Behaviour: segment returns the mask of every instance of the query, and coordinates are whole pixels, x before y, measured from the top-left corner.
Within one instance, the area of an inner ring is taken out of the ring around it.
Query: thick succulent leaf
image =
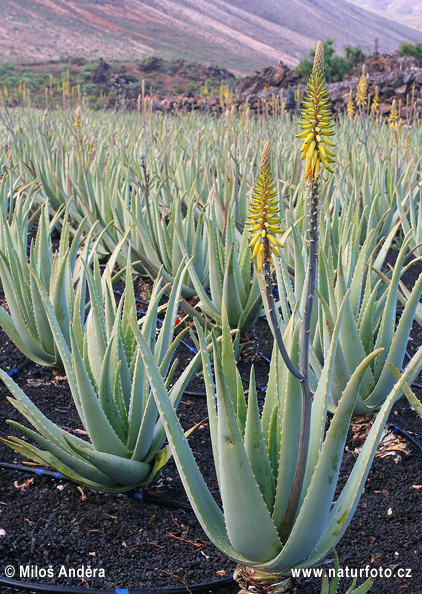
[[[175,353],[180,343],[186,336],[190,331],[190,327],[188,326],[180,331],[169,346],[167,351],[164,357],[161,362],[160,366],[160,370],[163,378],[167,377],[167,380],[170,374],[169,371],[170,363],[173,368],[174,360],[172,364],[172,361]]]
[[[365,267],[367,263],[367,253],[370,246],[372,237],[374,236],[374,231],[367,238],[361,249],[357,260],[352,267],[353,274],[351,282],[347,285],[350,287],[350,302],[355,319],[357,319],[360,309],[362,294],[362,287],[364,286],[365,274]]]
[[[214,362],[216,377],[218,420],[218,444],[220,468],[221,495],[228,536],[233,547],[240,555],[249,559],[254,563],[261,563],[274,558],[281,549],[281,543],[276,529],[260,492],[247,457],[241,433],[233,406],[232,399],[225,381],[223,366],[219,354],[214,353]]]
[[[35,324],[33,317],[31,297],[25,293],[25,289],[23,286],[24,293],[20,296],[16,292],[16,286],[8,269],[6,256],[0,251],[0,274],[2,283],[10,314],[0,307],[0,323],[11,338],[13,337],[18,341],[14,343],[32,360],[41,364],[55,364],[55,358],[44,350],[37,335]],[[31,308],[31,315],[23,315],[22,307]],[[19,286],[26,283],[22,280],[18,280]]]
[[[249,233],[245,226],[242,236],[241,244],[240,244],[238,260],[239,260],[239,267],[244,289],[247,294],[251,283],[251,253],[248,246],[249,242]]]
[[[132,265],[130,256],[130,252],[128,252],[128,259],[126,271],[126,277],[124,297],[124,305],[121,326],[121,335],[125,351],[127,353],[128,361],[131,361],[136,349],[136,340],[134,336],[129,323],[129,319],[137,320],[137,309],[136,305],[132,275]]]
[[[204,313],[210,317],[218,322],[222,321],[220,311],[214,304],[214,303],[208,296],[205,289],[202,284],[193,265],[193,262],[189,261],[188,266],[188,272],[190,276],[191,281],[195,289],[196,293],[199,298],[201,302],[201,308]],[[211,270],[210,272],[211,276],[213,273]]]
[[[341,344],[338,344],[335,356],[335,362],[333,368],[333,376],[331,380],[331,385],[329,395],[331,401],[336,406],[344,388],[347,384],[351,376],[345,357],[341,348]],[[331,316],[330,310],[328,305],[322,297],[318,295],[320,303],[324,313],[324,328],[323,332],[324,336],[324,349],[327,358],[329,354],[333,340],[335,325],[334,321]],[[346,300],[348,294],[346,291]]]
[[[273,473],[274,479],[277,479],[278,468],[279,462],[279,456],[281,440],[281,426],[278,406],[275,406],[272,413],[268,429],[267,440],[267,445],[268,455],[271,467]]]
[[[234,244],[230,250],[226,260],[223,285],[223,299],[226,309],[228,318],[231,326],[235,327],[238,325],[243,313],[243,305],[246,301],[246,299],[241,280],[239,285],[239,282],[240,270],[236,276],[236,264],[238,268],[238,264],[235,259]],[[244,300],[242,305],[242,296]]]
[[[63,436],[63,431],[48,419],[32,402],[23,391],[4,371],[0,369],[0,377],[14,397],[9,399],[12,405],[24,415],[36,429],[52,442],[66,449],[66,443]]]
[[[105,482],[103,483],[94,481],[86,478],[73,470],[47,451],[43,451],[28,443],[15,437],[10,437],[10,440],[0,439],[0,441],[20,454],[36,462],[53,469],[78,484],[96,490],[104,492],[121,492],[122,488],[113,481],[104,475]],[[100,474],[98,470],[90,466],[91,471]]]
[[[213,212],[211,221],[207,221],[207,228],[210,245],[209,246],[209,274],[211,295],[213,304],[215,304],[215,308],[219,311],[221,307],[221,303],[223,296],[224,262],[224,254],[221,239],[218,233],[218,228],[215,222],[215,217]]]
[[[184,256],[178,268],[174,278],[174,281],[168,302],[166,306],[167,311],[158,337],[155,344],[154,355],[159,365],[165,356],[173,338],[175,325],[179,304],[183,281],[187,268]]]
[[[340,343],[350,374],[354,371],[366,357],[366,353],[361,340],[357,327],[356,322],[349,299],[348,298],[345,308],[343,320],[340,329]],[[366,371],[364,379],[360,388],[360,393],[364,399],[372,390],[374,386],[374,382],[373,375],[369,366]],[[337,302],[340,303],[347,292],[341,265],[341,261],[339,258],[337,285],[336,283]]]
[[[146,457],[151,447],[157,420],[158,412],[155,401],[148,387],[145,395],[146,403],[143,413],[142,419],[136,442],[132,454],[132,459],[137,460],[144,460]]]
[[[352,585],[345,594],[366,594],[369,590],[373,584],[373,580],[374,579],[370,578],[369,579],[365,581],[362,585],[355,589],[354,590],[356,583],[356,579]]]
[[[268,443],[271,420],[273,415],[274,408],[279,406],[280,399],[279,390],[280,389],[279,380],[282,376],[285,366],[275,342],[274,342],[271,356],[269,373],[264,403],[261,418],[261,423],[263,430],[264,437]]]
[[[381,281],[378,281],[372,290],[368,289],[368,296],[360,312],[358,322],[358,330],[366,353],[369,353],[374,347],[374,339],[375,341],[374,330],[375,304]],[[370,284],[369,280],[371,275],[368,275],[368,284]]]
[[[197,321],[195,319],[195,326],[200,343],[200,349],[202,364],[203,375],[206,391],[207,404],[209,424],[215,469],[219,486],[220,486],[220,470],[218,450],[218,426],[216,404],[216,393],[212,370],[211,363],[204,334],[202,329]]]
[[[287,369],[283,361],[279,361],[283,368],[282,374],[277,376],[276,380],[278,384],[277,389],[279,399],[277,404],[281,419],[281,439],[278,463],[276,493],[274,509],[272,516],[278,530],[281,526],[286,510],[289,499],[297,462],[301,430],[302,406],[302,392],[300,383]],[[288,353],[293,364],[298,367],[300,358],[299,351],[299,332],[301,325],[300,321],[296,322],[292,333],[290,329],[293,321],[291,320],[284,334],[285,344]],[[289,341],[286,340],[287,334],[291,335]]]
[[[317,544],[312,552],[300,566],[304,565],[308,566],[317,563],[320,559],[324,558],[330,549],[340,540],[351,520],[358,504],[368,474],[386,422],[392,407],[400,396],[406,383],[414,377],[422,361],[422,348],[406,368],[402,376],[386,399],[375,419],[374,423],[343,489],[336,502],[330,512],[325,527]]]
[[[39,364],[53,366],[56,362],[56,358],[53,354],[49,354],[40,347],[35,341],[32,336],[28,333],[24,324],[16,326],[11,316],[0,306],[0,325],[4,330],[13,342],[26,357]]]
[[[84,419],[84,424],[93,445],[95,449],[101,452],[110,453],[122,456],[127,456],[129,452],[112,427],[101,405],[90,379],[86,369],[80,352],[74,337],[73,332],[71,332],[71,339],[72,357],[74,372],[78,387],[78,391]]]
[[[177,409],[186,387],[189,383],[196,372],[198,371],[201,359],[200,353],[197,353],[190,362],[188,366],[184,370],[171,389],[169,393],[170,400],[174,408]],[[162,417],[160,416],[156,424],[153,438],[150,450],[144,461],[148,463],[151,459],[162,446],[165,439],[165,432],[162,421]],[[165,384],[167,388],[167,380]]]
[[[59,267],[57,276],[50,288],[50,298],[55,316],[67,343],[70,344],[69,326],[71,321],[71,315],[69,309],[69,304],[67,296],[66,285],[71,284],[70,273],[67,260],[65,258]]]
[[[324,438],[328,404],[331,392],[331,388],[334,372],[337,350],[339,341],[340,329],[349,292],[347,292],[340,306],[335,326],[333,330],[330,349],[324,362],[324,365],[313,400],[311,415],[311,420],[310,437],[306,467],[301,498],[302,502],[310,483],[319,458]]]
[[[376,363],[375,372],[374,376],[378,379],[387,359],[394,329],[394,324],[396,316],[397,298],[398,290],[403,263],[408,246],[411,240],[410,234],[405,239],[398,255],[393,272],[390,284],[388,288],[388,295],[382,317],[382,321],[375,345],[375,348],[385,348],[384,352]]]
[[[150,465],[134,460],[124,458],[120,456],[86,448],[82,446],[77,447],[73,443],[72,446],[75,450],[78,453],[91,463],[96,468],[109,477],[120,484],[133,487],[142,483],[150,473],[151,469]]]
[[[42,208],[38,223],[38,228],[33,250],[37,265],[37,269],[44,284],[48,288],[50,284],[50,280],[52,267],[52,258],[50,238],[48,204],[45,204]]]
[[[225,306],[224,300],[222,303],[222,319],[223,323],[222,330],[222,362],[225,380],[228,390],[228,392],[232,400],[233,407],[243,433],[246,419],[246,403],[243,391],[242,394],[238,394],[238,380],[239,372],[236,365],[236,359],[231,337],[229,321]],[[220,352],[215,340],[214,355]],[[238,400],[240,406],[238,407]]]
[[[159,303],[166,290],[166,285],[160,288],[161,282],[161,269],[153,288],[149,305],[145,314],[140,321],[140,326],[143,336],[154,352],[156,334],[158,309],[159,309]],[[131,324],[133,332],[133,324]]]
[[[407,383],[403,385],[403,390],[410,404],[417,414],[422,418],[422,403],[418,399],[414,393],[409,387]],[[402,378],[401,373],[392,364],[388,364],[388,366],[391,371],[395,376],[398,381]]]
[[[106,350],[103,362],[100,379],[98,386],[98,396],[100,404],[112,427],[119,437],[123,443],[125,439],[124,423],[117,404],[114,391],[114,382],[112,382],[110,360],[115,338],[112,338],[109,343]]]
[[[395,382],[392,374],[387,365],[389,362],[397,368],[402,366],[411,329],[415,314],[422,292],[422,273],[415,284],[401,316],[390,347],[386,360],[386,364],[382,370],[378,381],[373,392],[365,402],[368,406],[377,406],[393,388]]]
[[[40,342],[47,354],[52,354],[55,352],[54,341],[48,320],[36,282],[32,274],[30,276],[29,283],[30,287],[32,308],[33,308],[34,318],[38,336]],[[35,263],[34,260],[33,253],[30,253],[30,259],[31,265],[33,268]]]
[[[101,286],[102,286],[101,280],[96,272],[98,268],[98,260],[96,257],[94,260],[94,275],[85,263],[84,264],[89,290],[91,307],[89,314],[92,318],[93,338],[95,334],[95,344],[93,339],[92,345],[98,352],[100,359],[103,359],[106,347],[106,332],[104,312]]]
[[[115,484],[115,481],[93,466],[76,451],[73,448],[69,451],[63,447],[52,442],[47,438],[15,422],[11,421],[9,424],[20,430],[24,434],[44,448],[44,453],[49,453],[52,457],[52,462],[56,461],[67,466],[72,471],[77,474],[77,482],[84,480],[92,481],[99,485],[109,486]],[[60,472],[58,464],[53,464],[53,468]],[[64,438],[69,434],[63,433]],[[25,444],[26,442],[20,442]]]
[[[336,487],[346,438],[360,383],[369,364],[379,354],[379,350],[370,354],[358,367],[353,374],[338,405],[330,424],[317,464],[308,489],[290,535],[282,551],[276,559],[264,565],[267,571],[274,572],[282,572],[294,566],[311,554],[325,528]]]
[[[170,400],[158,367],[146,342],[141,335],[139,344],[156,403],[159,410],[169,444],[181,479],[190,502],[200,523],[210,540],[223,552],[229,557],[239,562],[247,562],[248,560],[238,555],[229,542],[223,514],[208,489],[196,463],[172,404]]]
[[[147,380],[144,365],[139,350],[139,349],[136,350],[134,369],[132,375],[132,385],[130,397],[130,404],[128,416],[128,431],[127,446],[130,451],[133,451],[135,447],[140,429],[146,403],[147,393]]]
[[[248,405],[247,412],[244,442],[246,454],[253,473],[269,512],[272,513],[274,503],[275,487],[275,483],[262,430],[260,418],[256,390],[254,370],[252,366],[250,376]]]

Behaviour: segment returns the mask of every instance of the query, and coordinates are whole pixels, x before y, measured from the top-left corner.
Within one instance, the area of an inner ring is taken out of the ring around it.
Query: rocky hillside
[[[380,101],[379,112],[386,117],[389,113],[394,99],[403,118],[414,113],[414,106],[419,116],[422,111],[422,61],[398,53],[382,55],[377,58],[371,57],[365,61],[368,85],[368,92],[373,98],[377,87]],[[241,108],[247,102],[251,113],[255,115],[272,114],[274,105],[280,106],[281,96],[286,110],[298,110],[297,95],[298,88],[303,95],[305,85],[299,82],[299,77],[282,62],[275,67],[265,67],[254,76],[246,77],[239,81],[233,97],[233,102],[236,109]],[[201,98],[186,94],[178,97],[154,98],[154,109],[173,112],[184,111],[209,110],[217,114],[223,111],[218,97]],[[361,63],[341,82],[331,83],[328,86],[333,112],[338,113],[345,110],[351,89],[354,98],[362,70]]]
[[[65,56],[103,59],[136,60],[152,54],[172,60],[180,58],[211,65],[219,64],[238,74],[251,73],[265,65],[276,64],[281,60],[290,67],[295,66],[300,58],[305,57],[319,38],[335,38],[337,50],[341,51],[345,44],[358,45],[367,50],[378,36],[380,52],[393,50],[405,39],[411,42],[422,41],[422,33],[407,28],[356,7],[345,0],[195,0],[0,0],[0,59],[4,62],[41,61],[61,59]]]
[[[21,105],[24,100],[24,95],[29,94],[31,106],[42,108],[49,106],[62,105],[64,90],[66,103],[73,105],[78,94],[84,96],[90,108],[99,109],[126,105],[132,108],[136,107],[138,96],[144,93],[148,96],[168,96],[186,93],[194,95],[218,93],[222,85],[228,89],[233,90],[236,84],[235,74],[222,67],[208,66],[183,60],[166,60],[153,56],[142,60],[124,61],[87,60],[82,58],[75,58],[62,61],[34,62],[27,64],[0,64],[0,92],[10,105]]]

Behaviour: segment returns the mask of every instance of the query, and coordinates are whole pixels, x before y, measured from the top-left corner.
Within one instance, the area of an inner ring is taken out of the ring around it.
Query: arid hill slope
[[[41,60],[57,59],[67,55],[75,56],[126,59],[142,58],[146,55],[156,54],[168,58],[181,58],[226,66],[238,74],[251,72],[264,65],[274,64],[281,60],[294,67],[300,58],[306,56],[318,38],[334,37],[338,51],[346,44],[359,45],[365,49],[373,46],[373,40],[378,36],[381,51],[394,50],[402,40],[422,41],[422,33],[407,28],[366,12],[343,0],[205,0],[0,0],[0,56],[3,61]]]

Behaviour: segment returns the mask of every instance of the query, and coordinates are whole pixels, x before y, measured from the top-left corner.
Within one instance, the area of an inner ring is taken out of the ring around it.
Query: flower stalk
[[[300,380],[302,403],[302,410],[299,447],[294,477],[285,514],[280,529],[280,537],[285,543],[293,526],[300,500],[305,474],[310,438],[311,415],[313,396],[309,381],[309,358],[311,322],[317,271],[319,194],[319,179],[321,167],[325,167],[329,172],[333,172],[331,165],[336,160],[332,148],[336,145],[328,138],[334,134],[331,113],[328,106],[328,93],[325,81],[323,48],[321,42],[318,42],[315,54],[314,64],[303,105],[301,126],[304,130],[297,137],[304,139],[300,154],[305,163],[305,178],[309,191],[309,258],[301,316],[302,322],[299,341],[300,347],[299,369],[292,363],[284,344],[276,311],[272,288],[271,259],[273,254],[279,256],[278,249],[282,244],[276,237],[276,233],[281,233],[276,200],[270,167],[269,144],[265,145],[260,169],[247,224],[254,235],[250,243],[258,272],[262,270],[265,284],[265,297],[268,306],[269,320],[280,353],[287,367],[294,377]]]
[[[302,380],[302,375],[292,362],[285,347],[276,310],[272,286],[271,259],[273,255],[279,256],[279,248],[283,247],[282,242],[276,236],[281,233],[278,203],[275,198],[276,194],[270,164],[270,147],[268,141],[264,146],[262,158],[255,189],[252,195],[252,202],[249,209],[249,215],[246,223],[249,227],[249,231],[253,234],[249,246],[252,250],[252,256],[255,261],[258,272],[262,271],[265,284],[265,298],[267,302],[271,327],[274,337],[287,368],[297,379]]]
[[[308,134],[302,147],[302,157],[305,161],[305,177],[309,190],[309,255],[307,275],[305,285],[305,297],[302,315],[302,325],[300,333],[300,367],[302,404],[301,435],[295,473],[287,507],[280,533],[282,539],[286,539],[291,531],[299,504],[305,473],[309,446],[313,395],[309,382],[309,357],[311,322],[315,290],[317,270],[318,242],[319,186],[320,163],[332,174],[331,164],[335,162],[335,155],[331,148],[335,144],[326,137],[334,135],[331,113],[328,106],[328,92],[325,81],[323,46],[319,40],[316,49],[313,68],[310,78],[302,112],[302,126]],[[303,132],[297,136],[303,138]]]

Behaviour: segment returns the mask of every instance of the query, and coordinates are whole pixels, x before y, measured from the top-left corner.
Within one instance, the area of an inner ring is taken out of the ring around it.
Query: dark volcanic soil
[[[130,495],[107,495],[79,489],[74,483],[0,469],[0,575],[4,575],[5,566],[22,564],[54,569],[56,585],[98,588],[153,588],[176,587],[213,581],[232,574],[234,566],[210,544],[193,514],[182,510],[168,509],[135,501]],[[422,457],[412,453],[375,459],[365,490],[351,525],[337,548],[341,568],[392,568],[393,574],[408,568],[408,577],[376,580],[370,592],[381,594],[422,594],[422,537],[421,533]],[[48,417],[60,425],[74,430],[81,428],[65,381],[54,371],[30,363],[15,378],[18,383]],[[212,492],[217,490],[207,425],[192,435],[191,446]],[[403,399],[396,404],[390,420],[422,443],[422,421]],[[169,463],[158,483],[148,489],[149,493],[187,502],[173,463]],[[186,394],[178,410],[184,426],[188,427],[207,417],[206,406],[202,398]],[[8,370],[16,367],[25,360],[2,331],[0,337],[0,367]],[[271,337],[265,321],[260,320],[251,336],[252,351],[271,355]],[[5,423],[6,419],[23,420],[6,399],[8,389],[0,385],[0,436],[14,433]],[[104,569],[105,576],[84,581],[79,578],[57,577],[60,567],[75,568],[88,565],[95,570]],[[295,581],[296,594],[320,594],[320,579],[303,579]],[[349,439],[340,479],[343,484],[357,456]],[[264,386],[269,365],[262,358],[255,362],[258,387]],[[0,461],[22,463],[22,458],[0,443]],[[183,345],[179,349],[180,364],[183,368],[190,352]],[[188,388],[192,391],[204,391],[200,380],[196,378]],[[345,579],[340,582],[339,594],[345,592],[351,580]],[[241,362],[241,373],[247,377],[250,362]],[[420,333],[415,330],[412,347],[420,345]],[[32,582],[53,583],[48,577],[43,579],[34,576]],[[1,586],[1,594],[11,594],[18,591]],[[235,591],[234,586],[227,586],[220,592],[227,594]]]

